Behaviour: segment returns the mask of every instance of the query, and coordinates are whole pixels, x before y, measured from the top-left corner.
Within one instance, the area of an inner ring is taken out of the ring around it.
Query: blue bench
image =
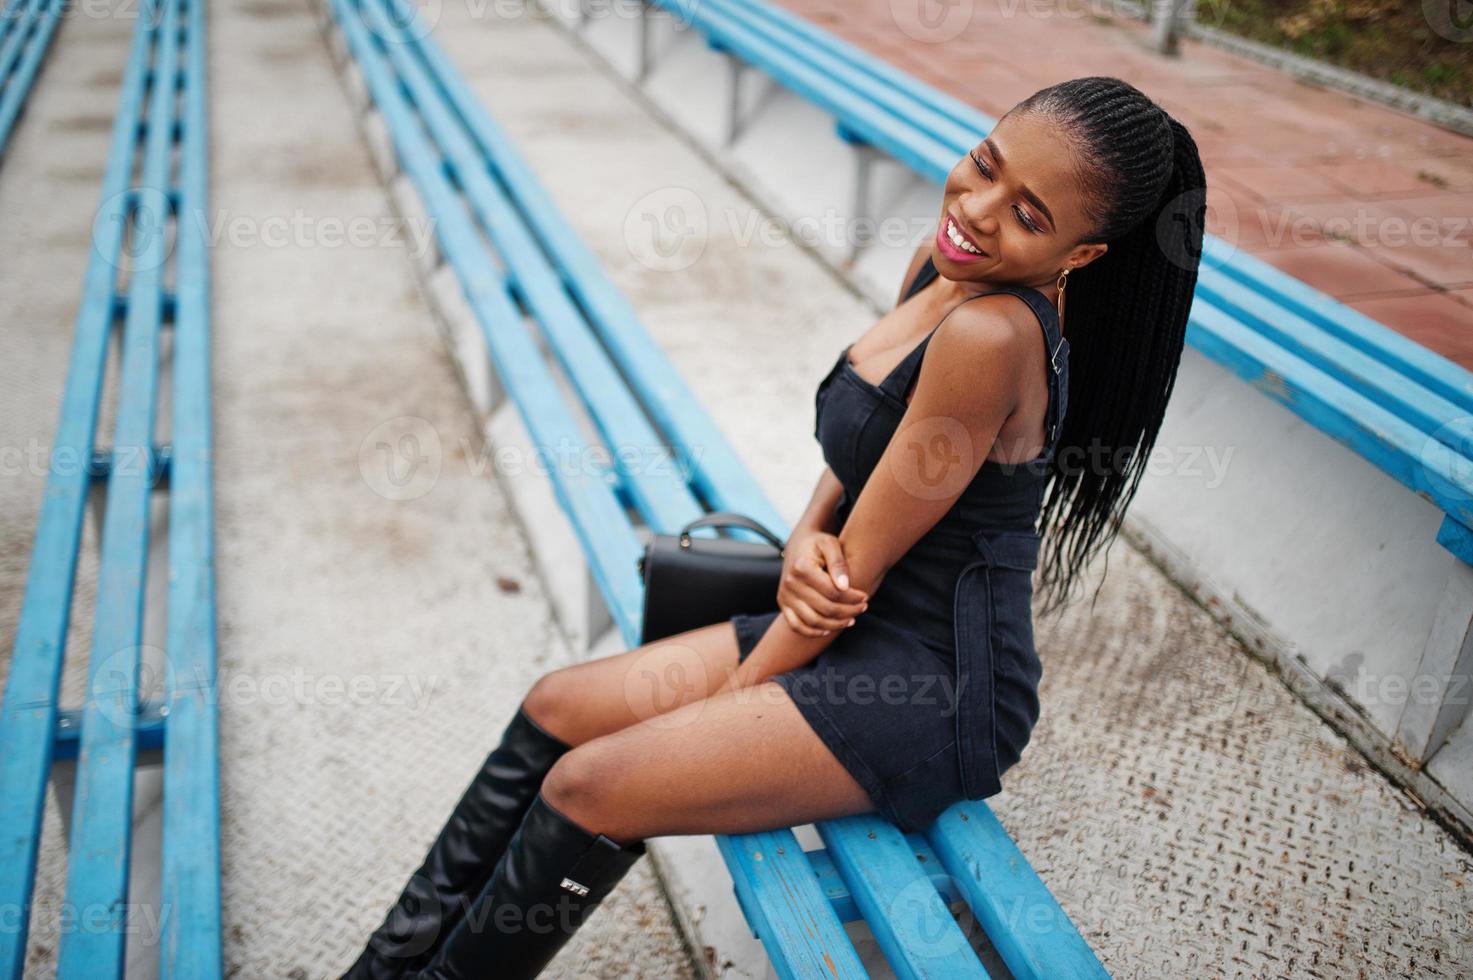
[[[579,419],[587,419],[605,447],[620,447],[605,472],[549,467],[553,486],[625,643],[638,643],[641,585],[636,569],[644,532],[670,532],[707,510],[732,509],[749,513],[784,535],[788,529],[586,246],[567,233],[568,224],[428,32],[403,28],[414,20],[402,0],[325,0],[372,102],[386,125],[398,160],[435,223],[441,254],[453,269],[505,387],[537,447],[589,446]],[[1020,978],[1105,977],[1104,968],[985,803],[967,801],[948,810],[925,835],[907,835],[874,814],[819,823],[823,847],[805,852],[790,829],[716,838],[744,913],[781,977],[867,977],[843,923],[863,918],[899,976],[986,976],[982,964],[947,907],[965,900],[1014,975]],[[530,315],[549,351],[576,391],[577,401],[566,403],[524,315]],[[623,467],[623,459],[671,455],[679,465]]]
[[[58,24],[65,0],[10,0],[0,3],[0,160],[4,157],[10,138],[47,51]]]
[[[1208,234],[1187,336],[1189,343],[1442,509],[1445,516],[1436,540],[1465,563],[1473,564],[1473,373],[1222,240]],[[866,217],[867,173],[878,153],[889,156],[932,183],[942,184],[953,164],[995,126],[996,120],[766,0],[649,0],[701,33],[711,47],[758,69],[833,116],[840,137],[857,148],[854,217]],[[648,71],[648,26],[641,24],[641,75]],[[732,97],[728,130],[733,139],[738,126]]]
[[[47,780],[57,759],[76,759],[65,902],[76,918],[63,922],[57,970],[61,978],[120,977],[124,969],[127,934],[139,930],[128,892],[133,836],[135,767],[142,751],[162,750],[163,793],[159,955],[161,976],[192,979],[222,976],[210,401],[209,270],[203,220],[207,188],[206,34],[201,0],[166,0],[160,18],[141,17],[133,35],[93,237],[62,405],[0,719],[0,941],[0,975],[19,979],[24,966]],[[90,492],[106,494],[85,702],[75,711],[60,708],[59,689],[86,503]],[[148,577],[151,497],[168,494],[168,606],[164,660],[166,682],[161,701],[140,703],[144,600]],[[121,349],[115,432],[109,449],[95,444],[105,365],[116,332]],[[171,441],[160,446],[155,435],[163,332],[172,328]],[[179,217],[172,251],[161,224],[172,209]],[[141,177],[133,183],[134,164],[141,150]],[[118,288],[119,269],[127,267],[125,286]],[[178,178],[170,177],[177,149]]]

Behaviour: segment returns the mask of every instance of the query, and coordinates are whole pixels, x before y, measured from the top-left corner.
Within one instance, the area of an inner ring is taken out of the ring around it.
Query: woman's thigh
[[[543,728],[570,745],[577,746],[710,696],[737,667],[739,653],[734,626],[728,621],[691,630],[614,655],[555,670],[538,679],[524,699],[525,711]]]
[[[604,834],[622,843],[654,836],[715,833],[734,834],[796,826],[820,820],[876,810],[868,794],[817,735],[781,685],[768,681],[742,689],[730,690],[633,725],[574,749],[558,760],[541,788],[547,802],[588,830]]]

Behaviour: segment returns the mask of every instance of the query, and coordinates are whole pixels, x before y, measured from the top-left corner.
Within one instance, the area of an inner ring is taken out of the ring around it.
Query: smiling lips
[[[959,262],[974,261],[987,257],[987,253],[962,231],[951,215],[947,214],[943,226],[938,229],[937,241],[949,258]]]

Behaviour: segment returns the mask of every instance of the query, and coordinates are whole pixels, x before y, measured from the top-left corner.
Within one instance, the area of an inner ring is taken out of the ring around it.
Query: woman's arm
[[[836,510],[844,488],[829,466],[825,465],[810,501],[787,539],[793,543],[806,533],[812,532],[837,533],[839,526]],[[825,644],[811,647],[796,645],[792,641],[817,639],[798,633],[781,613],[743,665],[712,693],[713,695],[732,688],[743,688],[789,668],[784,667],[764,672],[742,669],[751,665],[758,652],[780,626],[783,632],[783,645],[791,648],[790,655],[812,657],[822,650]]]
[[[823,470],[809,504],[793,530],[792,537],[796,537],[800,531],[809,530],[831,533],[837,533],[840,525],[836,513],[837,506],[843,492],[843,486],[827,465]]]
[[[932,336],[912,401],[838,535],[846,558],[851,586],[873,596],[885,573],[951,508],[979,470],[1016,403],[1031,330],[1010,308],[1005,293],[976,299],[956,311]],[[718,691],[749,686],[813,660],[839,633],[804,637],[780,615]]]
[[[778,610],[794,631],[806,636],[814,636],[850,626],[867,607],[868,595],[850,586],[845,559],[837,532],[842,522],[837,515],[837,502],[843,495],[843,486],[826,466],[810,504],[785,544],[783,566],[777,592]]]

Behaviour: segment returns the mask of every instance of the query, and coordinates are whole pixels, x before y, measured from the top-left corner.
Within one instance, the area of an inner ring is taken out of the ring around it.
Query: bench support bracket
[[[652,12],[650,3],[646,0],[641,0],[638,33],[638,60],[635,79],[638,84],[645,81],[649,74],[651,66],[651,48]]]
[[[1436,609],[1434,620],[1397,725],[1393,750],[1409,766],[1421,771],[1469,714],[1470,677],[1473,673],[1473,629],[1467,611],[1473,604],[1473,568],[1460,562],[1451,568],[1444,594]]]
[[[865,224],[869,216],[873,168],[874,164],[881,154],[878,149],[840,123],[836,128],[838,136],[855,150],[855,178],[851,203],[851,232],[848,238],[845,260],[850,266],[856,261],[861,248],[857,229]]]
[[[723,147],[731,147],[740,136],[741,122],[741,82],[746,64],[743,60],[718,45],[711,45],[714,49],[726,55],[729,72],[729,81]]]

